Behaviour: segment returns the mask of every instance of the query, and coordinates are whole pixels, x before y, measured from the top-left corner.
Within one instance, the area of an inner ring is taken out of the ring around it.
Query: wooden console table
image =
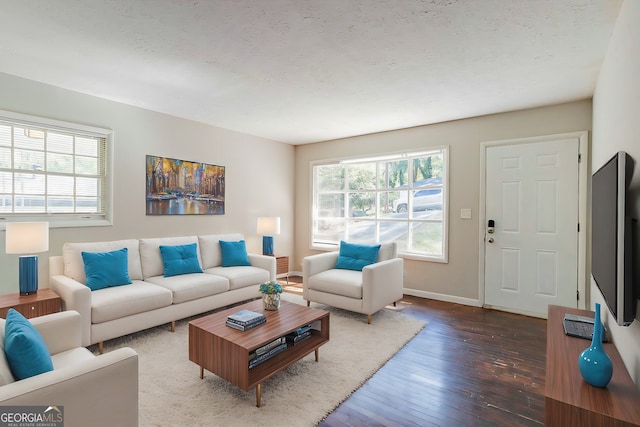
[[[566,313],[570,313],[594,317],[594,312],[550,305],[548,310],[545,394],[545,426],[579,426],[583,427],[596,426],[640,426],[640,392],[630,377],[616,348],[612,343],[604,343],[604,349],[613,362],[613,378],[605,389],[592,386],[583,380],[578,367],[578,355],[590,345],[590,341],[565,335],[562,322]]]

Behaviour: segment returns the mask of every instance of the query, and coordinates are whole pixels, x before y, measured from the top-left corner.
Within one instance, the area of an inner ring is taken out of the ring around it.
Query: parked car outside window
[[[442,210],[442,191],[441,187],[436,189],[424,189],[415,191],[413,195],[413,210],[417,211],[433,209]],[[407,191],[399,192],[399,198],[394,202],[393,209],[395,213],[404,213],[408,211]]]

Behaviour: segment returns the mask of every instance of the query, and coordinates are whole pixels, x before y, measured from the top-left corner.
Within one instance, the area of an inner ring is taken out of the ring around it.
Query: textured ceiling
[[[622,0],[224,0],[197,1],[169,0],[0,0],[0,72],[291,144],[307,143],[590,98]]]

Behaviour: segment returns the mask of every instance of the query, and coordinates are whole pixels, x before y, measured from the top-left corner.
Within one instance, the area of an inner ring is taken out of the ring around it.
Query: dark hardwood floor
[[[414,297],[406,296],[395,308],[405,314],[428,321],[427,326],[371,378],[320,423],[320,427],[365,426],[543,426],[544,412],[544,387],[546,348],[546,320],[486,309]],[[291,286],[284,288],[289,292],[299,292],[300,277],[291,277]],[[371,327],[376,327],[374,315]]]

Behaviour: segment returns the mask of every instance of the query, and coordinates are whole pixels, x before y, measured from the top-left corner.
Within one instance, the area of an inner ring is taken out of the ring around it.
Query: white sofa
[[[312,302],[319,303],[367,315],[367,322],[371,324],[371,315],[388,305],[403,298],[403,258],[397,258],[397,245],[393,243],[386,243],[381,245],[378,253],[377,262],[366,266],[360,271],[335,268],[338,260],[339,252],[329,252],[308,256],[303,259],[303,297],[307,302],[307,306]]]
[[[17,381],[13,377],[4,353],[5,329],[5,319],[0,319],[0,405],[5,406],[29,405],[44,406],[56,405],[64,407],[64,426],[69,427],[92,426],[114,426],[133,427],[138,425],[138,354],[130,348],[121,348],[102,355],[96,356],[81,345],[82,328],[80,314],[74,311],[65,311],[31,319],[30,321],[42,337],[51,355],[54,370]]]
[[[242,234],[221,234],[217,235],[189,236],[122,240],[109,242],[67,243],[63,246],[63,255],[50,257],[50,288],[62,298],[64,310],[74,310],[80,313],[82,320],[82,346],[98,343],[101,351],[103,341],[170,322],[172,331],[177,320],[235,303],[259,297],[259,284],[276,278],[276,260],[271,256],[248,254],[251,266],[222,267],[222,255],[219,241],[243,241]],[[92,291],[85,285],[86,279],[81,252],[106,252],[118,250],[127,247],[128,255],[128,271],[132,284],[112,287]],[[197,255],[203,273],[193,273],[164,277],[163,261],[159,247],[191,244],[197,243]]]

